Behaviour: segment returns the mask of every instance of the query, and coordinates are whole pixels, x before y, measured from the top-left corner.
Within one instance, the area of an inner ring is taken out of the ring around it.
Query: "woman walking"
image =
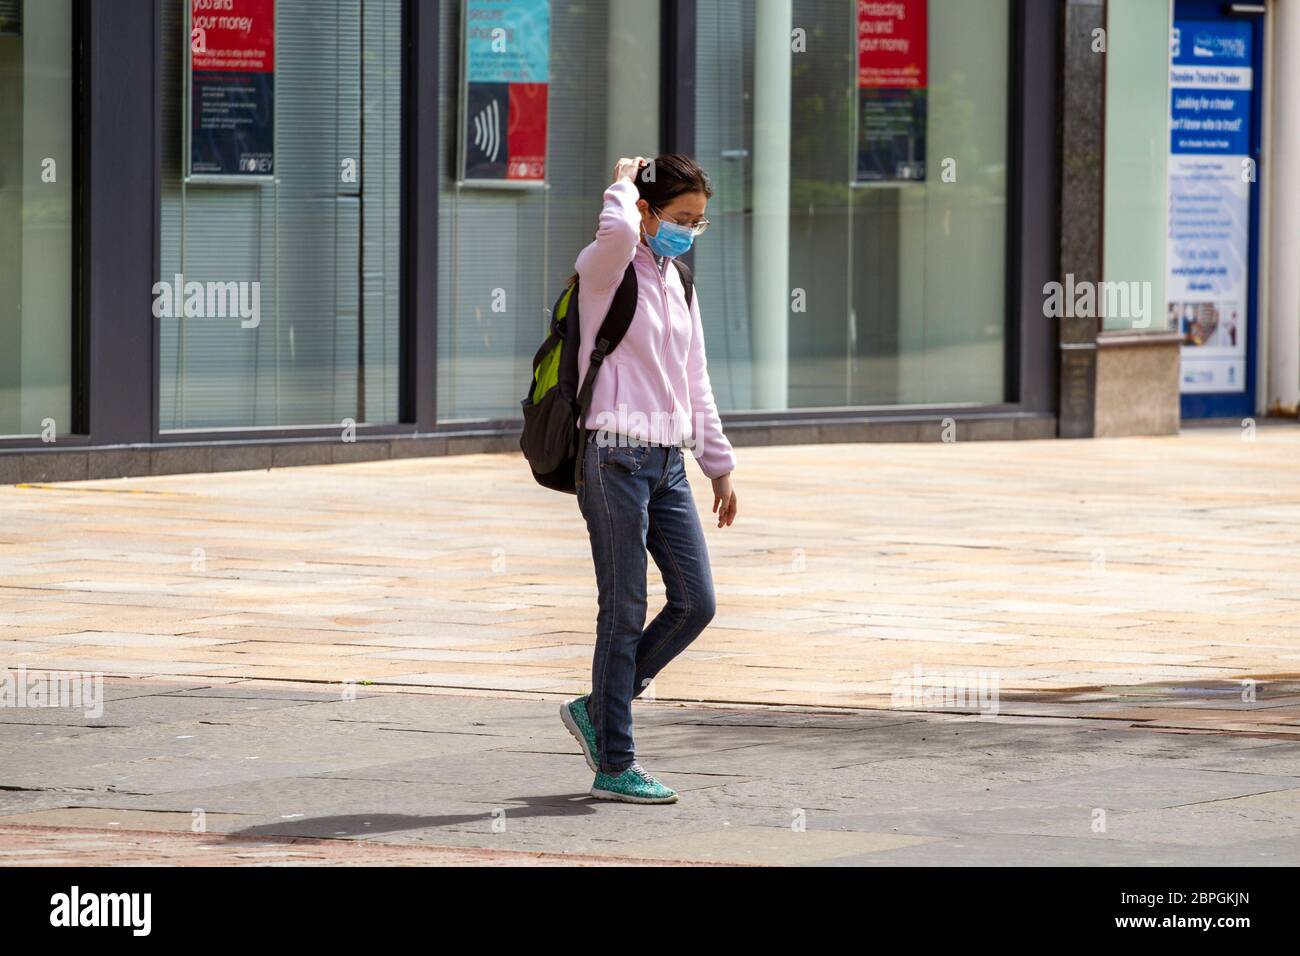
[[[598,327],[630,262],[636,271],[638,294],[635,316],[621,343],[603,362],[583,426],[589,429],[577,500],[589,532],[599,594],[591,693],[562,705],[560,714],[596,775],[590,793],[598,798],[640,803],[672,803],[678,795],[642,769],[635,757],[631,704],[661,670],[702,632],[715,613],[714,588],[705,540],[684,467],[683,446],[690,444],[705,476],[711,480],[718,527],[730,526],[738,508],[731,477],[736,457],[723,431],[709,381],[698,301],[671,260],[684,254],[709,223],[703,217],[712,189],[705,172],[689,157],[668,153],[649,162],[640,157],[620,159],[605,194],[596,237],[577,257],[581,322],[578,381],[586,376]],[[666,605],[647,626],[647,550],[657,566],[666,588]]]

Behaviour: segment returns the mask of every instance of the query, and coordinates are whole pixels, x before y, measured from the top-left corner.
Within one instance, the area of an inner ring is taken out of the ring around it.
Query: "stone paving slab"
[[[745,864],[1135,864],[1297,865],[1300,859],[1300,741],[1217,734],[1161,734],[1111,721],[968,716],[637,702],[637,745],[648,766],[682,794],[677,805],[640,807],[595,801],[585,793],[592,779],[549,699],[364,691],[351,701],[326,693],[257,683],[206,686],[106,681],[113,694],[95,721],[72,709],[45,708],[38,723],[24,720],[34,708],[9,709],[0,726],[0,862],[64,860],[76,849],[58,834],[77,829],[171,833],[187,840],[105,838],[92,859],[190,863],[206,852],[221,862],[245,862],[239,853],[195,849],[188,832],[200,818],[210,840],[252,837],[299,860],[301,838],[358,843],[357,860],[392,863],[391,847],[454,847],[478,851]],[[16,825],[48,836],[13,842],[7,836]],[[333,862],[328,847],[303,861]],[[45,845],[49,859],[28,853]]]
[[[1254,681],[1256,698],[1287,696],[1300,679],[1300,556],[1294,547],[1300,525],[1300,427],[1261,427],[1247,443],[1237,429],[1198,429],[1173,438],[1093,441],[809,446],[743,449],[737,480],[744,510],[735,527],[708,530],[720,608],[713,627],[656,684],[660,699],[883,708],[907,673],[979,670],[994,675],[1003,700],[1033,698],[1068,716],[1104,700],[1177,697]],[[585,689],[596,598],[588,545],[572,499],[538,488],[515,455],[481,455],[210,475],[174,476],[0,488],[0,664],[124,675],[336,682],[373,679],[408,689],[577,693]],[[1300,710],[1288,705],[1279,719],[1224,714],[1226,732],[1296,733]],[[707,485],[692,471],[697,500],[706,512]],[[662,599],[662,586],[652,573],[651,601]],[[1185,711],[1184,730],[1206,726]]]

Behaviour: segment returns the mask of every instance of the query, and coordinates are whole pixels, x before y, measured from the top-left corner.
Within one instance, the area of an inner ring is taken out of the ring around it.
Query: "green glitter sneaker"
[[[599,770],[596,754],[597,750],[594,726],[591,722],[586,705],[589,694],[561,704],[560,713],[562,721],[579,745],[589,768],[594,772]]]
[[[597,771],[590,793],[595,798],[637,803],[650,804],[672,803],[678,801],[677,793],[650,776],[638,763],[634,763],[620,774],[613,775]]]

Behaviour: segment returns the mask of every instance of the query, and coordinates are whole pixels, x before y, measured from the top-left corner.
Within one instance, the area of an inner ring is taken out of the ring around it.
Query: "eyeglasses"
[[[673,222],[673,224],[690,230],[693,236],[697,237],[704,233],[710,224],[710,221],[703,218],[692,223],[685,223]],[[655,214],[662,224],[664,221],[656,210]]]

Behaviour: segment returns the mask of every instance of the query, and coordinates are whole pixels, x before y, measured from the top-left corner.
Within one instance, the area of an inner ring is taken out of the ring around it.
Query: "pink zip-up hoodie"
[[[641,240],[637,185],[622,179],[606,189],[596,237],[577,257],[576,268],[580,281],[581,346],[578,361],[579,383],[586,377],[598,330],[629,262],[634,263],[638,280],[638,300],[633,322],[620,344],[604,361],[594,388],[585,423],[589,429],[604,429],[659,444],[683,444],[691,448],[705,476],[713,480],[735,470],[735,454],[722,429],[707,370],[697,287],[689,310],[678,270],[665,258],[661,264]]]

